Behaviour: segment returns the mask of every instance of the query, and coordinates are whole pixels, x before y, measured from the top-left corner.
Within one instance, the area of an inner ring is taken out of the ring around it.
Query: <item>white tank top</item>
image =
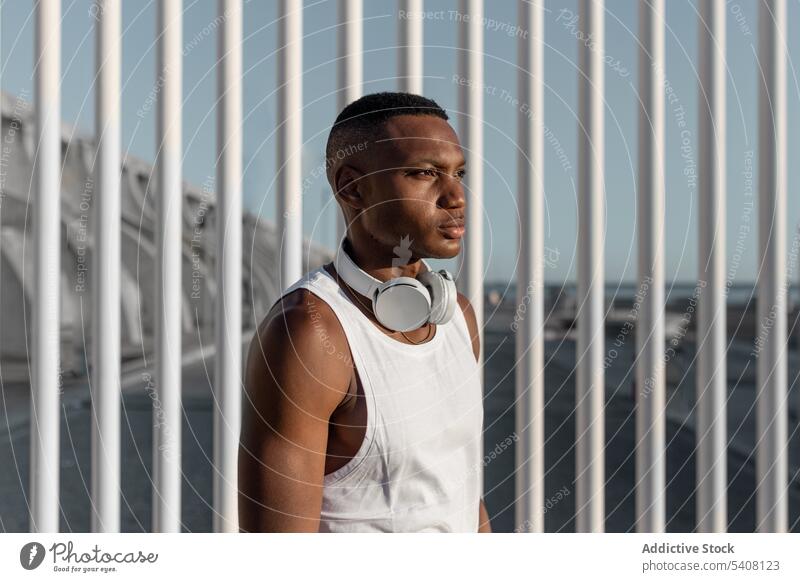
[[[434,337],[420,345],[404,344],[386,335],[360,311],[324,268],[320,267],[303,277],[285,291],[284,295],[302,287],[309,290],[329,305],[342,325],[363,387],[367,408],[367,424],[365,437],[356,455],[343,466],[324,477],[320,532],[476,532],[479,524],[479,507],[483,467],[480,447],[483,424],[483,407],[480,375],[463,311],[458,305],[450,322],[437,326]]]

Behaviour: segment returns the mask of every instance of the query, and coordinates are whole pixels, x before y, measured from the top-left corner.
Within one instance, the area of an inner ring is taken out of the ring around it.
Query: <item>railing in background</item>
[[[60,425],[60,390],[59,379],[60,339],[59,335],[60,297],[61,208],[60,203],[60,112],[61,0],[42,0],[36,5],[35,58],[36,137],[38,148],[35,161],[34,244],[34,283],[31,386],[30,528],[32,532],[57,532],[59,527]]]
[[[696,428],[697,440],[696,496],[697,528],[699,532],[725,532],[727,521],[726,403],[727,399],[725,271],[725,158],[726,154],[725,109],[725,2],[721,0],[701,0],[698,27],[699,35],[699,158],[698,184],[699,190],[699,267],[698,280],[707,282],[698,299],[696,402],[697,422]]]
[[[788,344],[787,328],[786,233],[786,55],[786,0],[761,1],[759,13],[759,44],[758,59],[760,64],[759,103],[759,243],[757,315],[760,353],[757,360],[756,425],[756,527],[761,532],[786,532],[788,528],[788,458],[787,356]]]
[[[760,91],[759,320],[763,333],[757,380],[757,521],[759,531],[786,531],[788,518],[785,227],[786,187],[786,0],[760,0]],[[725,136],[725,3],[721,0],[700,0],[699,24],[700,204],[699,279],[706,284],[700,297],[697,342],[697,530],[710,532],[726,530],[726,397],[724,250]],[[580,0],[580,19],[595,44],[580,43],[578,342],[576,352],[576,530],[604,530],[604,325],[603,320],[604,226],[604,3],[600,0]],[[59,524],[59,330],[60,0],[41,0],[36,7],[36,93],[35,238],[30,503],[31,531],[56,532]],[[664,0],[640,2],[640,124],[638,270],[640,286],[648,285],[637,327],[638,384],[636,517],[638,531],[661,531],[665,528],[663,319],[664,175]],[[181,439],[181,56],[181,0],[158,1],[158,238],[156,346],[158,409],[154,408],[153,531],[180,531]],[[520,300],[530,291],[531,312],[517,333],[517,430],[522,436],[517,451],[517,525],[528,531],[544,531],[544,325],[543,316],[544,108],[544,2],[521,2],[519,19],[531,34],[519,40],[520,100],[532,109],[519,115]],[[95,311],[92,458],[93,530],[119,530],[119,298],[120,16],[120,0],[103,0],[97,25],[98,241]],[[238,441],[241,356],[241,244],[242,0],[217,0],[223,23],[219,44],[217,152],[219,195],[216,334],[217,356],[214,426],[214,530],[237,531],[236,464]],[[283,289],[301,276],[302,1],[282,0],[279,7],[278,102],[278,221]],[[469,168],[467,227],[460,288],[471,300],[479,322],[483,322],[482,166],[483,6],[481,0],[461,0],[458,57],[462,82],[459,89],[459,124]],[[339,106],[362,93],[361,1],[339,4]],[[417,92],[422,88],[422,1],[404,0],[399,5],[414,17],[400,19],[400,88]]]
[[[399,0],[398,21],[399,19],[398,82],[400,91],[416,94],[423,94],[423,59],[424,39],[423,16],[423,0]]]
[[[472,304],[478,324],[480,343],[479,363],[482,369],[484,360],[483,291],[484,278],[483,259],[483,97],[484,86],[483,65],[483,0],[460,0],[460,11],[463,16],[458,23],[458,70],[461,81],[458,91],[459,131],[469,173],[466,177],[465,184],[467,203],[465,219],[466,232],[462,240],[461,257],[462,270],[457,282],[458,290],[466,296]]]
[[[94,265],[92,313],[93,340],[91,389],[92,397],[92,525],[92,532],[120,532],[120,511],[121,471],[120,452],[121,436],[120,413],[121,394],[120,377],[121,339],[120,313],[121,297],[120,283],[121,279],[121,128],[120,124],[121,14],[121,0],[104,0],[96,26],[96,63],[97,79],[96,96],[97,162],[94,192],[96,245],[94,256]]]
[[[157,133],[157,169],[158,177],[156,295],[156,392],[158,396],[158,406],[154,406],[153,457],[153,532],[181,532],[181,445],[182,417],[181,384],[182,380],[181,349],[182,343],[181,312],[182,226],[181,221],[182,183],[182,19],[183,13],[181,0],[160,0],[158,7],[158,53],[157,74],[162,85],[158,100]]]
[[[338,61],[337,66],[337,80],[338,84],[337,99],[337,108],[340,112],[347,105],[362,96],[363,72],[362,60],[363,48],[363,9],[362,0],[338,0],[339,25],[337,32]],[[337,241],[341,241],[346,231],[346,226],[344,216],[337,204],[336,212],[337,234]]]
[[[217,114],[217,165],[218,187],[217,202],[219,213],[217,232],[218,257],[216,269],[218,295],[216,300],[215,333],[216,348],[214,394],[213,458],[215,466],[213,492],[213,529],[217,532],[238,532],[238,497],[237,460],[241,422],[242,318],[242,63],[242,0],[218,0],[218,13],[222,24],[218,41]]]
[[[518,22],[529,34],[520,38],[518,49],[518,72],[519,102],[528,106],[518,108],[518,206],[520,225],[518,236],[520,259],[517,275],[517,306],[530,302],[530,311],[517,327],[515,383],[516,404],[515,427],[519,438],[515,451],[515,522],[522,531],[544,532],[544,512],[540,509],[545,498],[544,351],[545,331],[544,310],[544,126],[544,3],[520,2]]]
[[[302,276],[302,269],[302,165],[302,51],[303,31],[302,0],[279,0],[278,68],[277,163],[278,180],[277,185],[277,215],[281,261],[280,288],[285,289]]]
[[[577,318],[578,334],[576,349],[576,483],[576,532],[599,532],[604,530],[604,454],[605,442],[604,419],[605,381],[603,364],[605,339],[604,330],[604,228],[605,208],[604,177],[604,16],[604,2],[596,0],[580,0],[580,19],[585,33],[595,43],[580,43],[579,48],[579,115],[578,142],[579,158]]]
[[[638,190],[637,194],[638,250],[638,292],[642,299],[636,327],[637,362],[636,371],[637,400],[636,415],[636,526],[638,532],[664,532],[666,501],[665,397],[664,330],[664,234],[665,222],[664,193],[665,187],[664,164],[664,33],[665,23],[664,0],[646,0],[639,3],[639,81],[640,89]]]

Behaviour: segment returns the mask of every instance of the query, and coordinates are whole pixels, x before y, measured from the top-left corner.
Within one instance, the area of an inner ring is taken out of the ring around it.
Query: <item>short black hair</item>
[[[359,151],[380,137],[385,123],[391,118],[402,115],[431,115],[446,120],[450,119],[447,114],[434,100],[419,95],[402,92],[381,92],[365,95],[347,105],[338,115],[329,134],[326,149],[326,168],[329,180],[333,180],[330,173],[334,167],[336,160],[341,159],[355,148]]]

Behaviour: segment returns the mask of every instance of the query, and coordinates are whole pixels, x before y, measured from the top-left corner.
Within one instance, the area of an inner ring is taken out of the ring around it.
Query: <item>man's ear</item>
[[[336,171],[334,175],[334,192],[336,197],[340,199],[342,203],[356,209],[362,209],[364,205],[364,200],[357,189],[364,174],[349,164],[342,164]]]

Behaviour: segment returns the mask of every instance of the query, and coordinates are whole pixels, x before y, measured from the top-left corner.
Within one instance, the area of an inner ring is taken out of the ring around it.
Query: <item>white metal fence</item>
[[[786,0],[760,0],[759,228],[758,329],[764,339],[757,372],[757,521],[760,531],[788,530],[786,277],[785,272],[786,139]],[[701,531],[725,531],[727,523],[726,493],[724,228],[725,192],[725,1],[701,0],[698,23],[700,55],[700,212],[699,279],[707,283],[699,301],[697,392],[697,528]],[[580,46],[578,331],[576,405],[576,523],[578,531],[602,531],[604,522],[604,174],[604,2],[580,0],[580,19],[595,42]],[[640,86],[638,206],[639,282],[649,287],[637,328],[637,379],[650,393],[637,409],[636,508],[638,531],[660,532],[665,528],[664,319],[664,0],[640,1]],[[30,530],[57,532],[59,517],[59,246],[60,0],[40,0],[36,6],[36,115],[38,155],[35,167],[35,295],[33,337]],[[92,474],[93,530],[112,532],[120,528],[119,204],[120,132],[120,0],[98,0],[97,21],[98,241],[94,310]],[[154,436],[153,530],[180,531],[181,463],[180,193],[181,181],[181,0],[158,0],[158,119],[157,123],[158,225],[156,384],[161,410]],[[544,530],[543,228],[544,2],[519,2],[519,21],[531,33],[519,38],[519,96],[536,114],[519,116],[519,209],[524,222],[520,237],[519,295],[532,285],[531,311],[517,333],[517,525],[528,531]],[[242,0],[219,0],[218,86],[217,163],[220,208],[217,275],[221,293],[216,312],[217,363],[215,385],[213,508],[215,531],[237,531],[236,466],[239,426],[241,344],[241,134]],[[302,1],[281,0],[278,48],[278,214],[283,288],[301,276]],[[470,298],[479,321],[483,321],[482,152],[483,1],[461,0],[461,12],[472,17],[459,21],[459,70],[469,82],[460,84],[459,125],[470,169],[468,223],[461,291]],[[362,0],[339,0],[339,105],[360,96],[362,88]],[[400,0],[400,7],[412,17],[400,19],[399,89],[423,92],[422,47],[422,0]]]

